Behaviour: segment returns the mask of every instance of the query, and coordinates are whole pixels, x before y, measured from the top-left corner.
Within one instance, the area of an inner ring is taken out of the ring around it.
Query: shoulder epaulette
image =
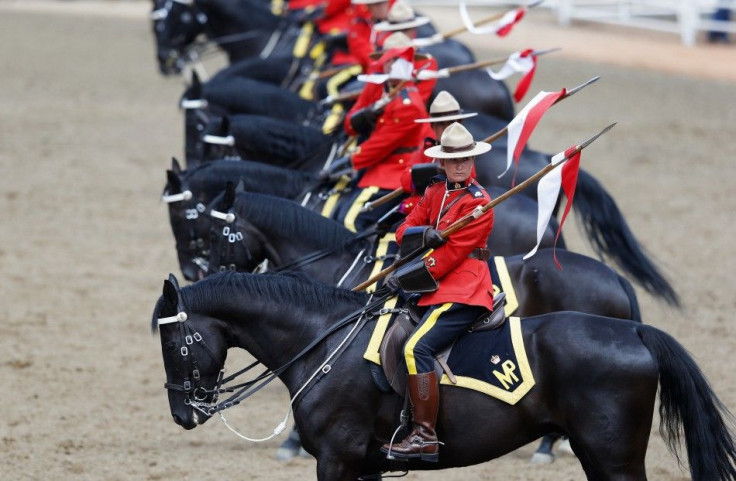
[[[446,181],[446,176],[440,174],[433,177],[432,178],[429,183],[428,186],[431,186],[437,183],[444,182]]]
[[[468,186],[468,190],[473,197],[475,198],[479,198],[484,196],[485,191],[484,187],[475,182],[473,182],[469,185]]]

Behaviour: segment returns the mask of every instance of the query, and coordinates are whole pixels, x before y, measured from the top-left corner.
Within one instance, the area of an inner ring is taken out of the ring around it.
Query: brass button
[[[399,164],[403,164],[404,163],[404,159],[400,159],[398,160]]]

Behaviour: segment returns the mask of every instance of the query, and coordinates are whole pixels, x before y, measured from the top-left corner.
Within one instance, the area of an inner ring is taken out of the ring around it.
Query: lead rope
[[[266,437],[260,438],[251,438],[241,433],[229,424],[221,411],[217,411],[220,419],[227,428],[234,434],[242,439],[253,442],[263,442],[271,439],[283,432],[290,417],[295,399],[306,389],[313,379],[321,373],[325,375],[329,373],[332,367],[329,363],[332,358],[337,354],[357,330],[362,327],[365,322],[365,316],[366,312],[362,312],[353,327],[339,344],[329,355],[317,369],[290,399],[288,408],[284,418],[273,430],[272,434]],[[373,294],[371,294],[366,305],[370,304],[373,298]]]

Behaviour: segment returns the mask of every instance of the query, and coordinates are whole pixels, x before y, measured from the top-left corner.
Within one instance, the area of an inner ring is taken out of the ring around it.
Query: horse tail
[[[634,289],[630,282],[625,278],[618,274],[616,274],[618,281],[629,300],[630,306],[630,319],[638,323],[642,323],[641,312],[637,297]]]
[[[659,366],[660,400],[660,433],[667,443],[669,449],[681,464],[680,453],[681,429],[684,430],[685,441],[692,479],[696,481],[715,480],[736,480],[736,443],[729,429],[729,423],[733,427],[734,417],[717,397],[694,360],[682,345],[669,335],[651,326],[641,325],[636,328],[640,338],[649,351],[654,355]]]
[[[594,177],[581,169],[579,173],[575,199],[575,206],[588,238],[599,254],[604,253],[611,257],[649,293],[660,297],[676,307],[680,307],[679,297],[672,287],[648,257],[630,229],[614,200]]]

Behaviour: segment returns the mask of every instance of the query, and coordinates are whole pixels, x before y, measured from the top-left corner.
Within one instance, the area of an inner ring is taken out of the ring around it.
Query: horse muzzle
[[[184,62],[179,53],[176,49],[161,49],[158,51],[157,60],[158,60],[160,73],[165,76],[174,75],[180,75],[183,69]]]

